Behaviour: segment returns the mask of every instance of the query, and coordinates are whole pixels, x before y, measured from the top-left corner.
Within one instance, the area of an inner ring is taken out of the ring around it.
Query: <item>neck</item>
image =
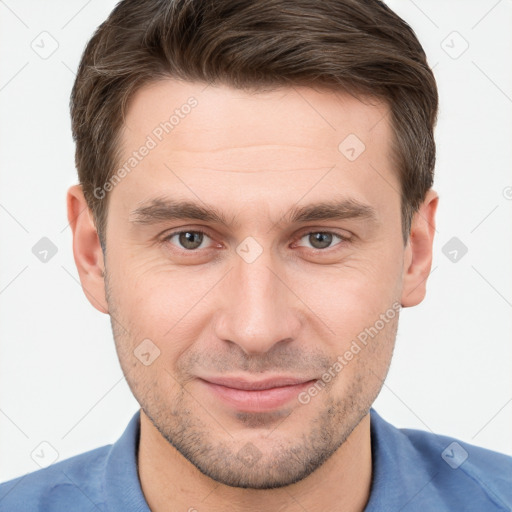
[[[140,416],[140,438],[138,456],[138,469],[142,490],[152,512],[203,511],[214,512],[226,510],[227,502],[231,511],[253,512],[264,510],[278,510],[282,512],[303,511],[314,512],[318,511],[329,512],[339,511],[350,512],[363,512],[370,495],[372,468],[370,425],[370,413],[367,414],[337,451],[319,468],[300,482],[278,489],[262,490],[235,488],[221,484],[204,475],[178,452],[158,431],[141,409]]]

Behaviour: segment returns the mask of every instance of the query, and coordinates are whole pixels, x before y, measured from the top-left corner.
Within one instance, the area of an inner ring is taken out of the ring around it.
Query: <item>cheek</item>
[[[146,338],[154,340],[170,361],[175,360],[200,336],[201,330],[207,328],[207,322],[216,314],[215,305],[225,304],[224,299],[230,295],[225,282],[220,282],[222,277],[229,269],[229,265],[193,265],[171,266],[161,253],[142,254],[125,250],[112,255],[110,268],[115,296],[122,322],[129,329],[131,344],[136,345]],[[368,250],[353,254],[337,265],[315,265],[282,267],[282,278],[291,288],[289,299],[290,306],[299,307],[317,328],[317,334],[337,350],[375,322],[390,307],[397,296],[401,277],[400,252],[397,244],[391,247],[389,243],[376,243]]]
[[[378,319],[359,331],[357,335],[350,338],[336,353],[335,359],[339,364],[336,368],[339,372],[334,384],[337,394],[347,395],[350,387],[359,386],[359,391],[354,391],[354,395],[360,394],[372,397],[371,404],[381,388],[388,372],[395,344],[398,321],[398,311],[390,307],[383,316],[384,320]]]
[[[292,282],[294,291],[304,302],[330,329],[335,340],[348,340],[358,335],[361,331],[370,326],[399,299],[402,277],[399,252],[385,254],[385,247],[368,255],[349,258],[341,265],[334,267],[312,267],[306,272],[294,274]]]
[[[168,263],[159,259],[143,259],[120,260],[118,265],[111,265],[116,268],[112,280],[115,284],[112,291],[112,298],[116,306],[116,316],[129,333],[122,335],[125,354],[136,349],[143,340],[150,339],[158,348],[160,354],[152,371],[164,364],[170,371],[183,353],[187,351],[199,337],[205,326],[205,298],[218,281],[218,272],[207,272],[199,266],[193,267],[170,268]]]

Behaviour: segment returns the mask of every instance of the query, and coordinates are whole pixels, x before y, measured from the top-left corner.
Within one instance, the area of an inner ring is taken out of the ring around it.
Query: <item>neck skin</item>
[[[283,488],[262,490],[235,488],[223,485],[204,475],[164,439],[141,409],[140,414],[141,429],[138,456],[138,469],[143,493],[152,512],[171,512],[184,511],[209,512],[226,511],[226,503],[232,511],[254,512],[264,510],[278,510],[282,512],[315,512],[319,511],[328,512],[340,511],[349,512],[363,512],[370,495],[372,470],[370,423],[370,414],[367,414],[342,445],[327,461],[314,472],[301,481]]]

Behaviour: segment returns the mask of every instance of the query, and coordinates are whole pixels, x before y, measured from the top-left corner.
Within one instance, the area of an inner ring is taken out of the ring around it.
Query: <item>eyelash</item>
[[[333,246],[322,249],[309,249],[318,252],[327,252],[337,246],[351,241],[351,238],[334,231],[324,230],[310,230],[302,233],[295,238],[294,243],[299,240],[308,235],[318,233],[335,235],[341,241]],[[184,233],[199,233],[208,237],[208,238],[212,238],[207,232],[201,229],[182,229],[166,234],[161,241],[163,243],[170,243],[170,240],[176,235]],[[193,255],[198,253],[200,249],[195,249],[189,250],[185,249],[181,249],[185,253]],[[179,251],[180,247],[176,247]]]

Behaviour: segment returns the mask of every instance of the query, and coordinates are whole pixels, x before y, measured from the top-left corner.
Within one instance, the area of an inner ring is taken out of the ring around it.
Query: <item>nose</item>
[[[264,251],[256,260],[250,263],[241,258],[235,257],[234,267],[227,275],[220,292],[224,297],[220,300],[221,308],[217,313],[216,332],[218,339],[235,343],[248,355],[261,354],[268,352],[277,344],[293,341],[297,338],[301,323],[298,306],[300,302],[289,286],[287,277],[289,274],[284,271],[283,265],[276,264],[269,253]]]

